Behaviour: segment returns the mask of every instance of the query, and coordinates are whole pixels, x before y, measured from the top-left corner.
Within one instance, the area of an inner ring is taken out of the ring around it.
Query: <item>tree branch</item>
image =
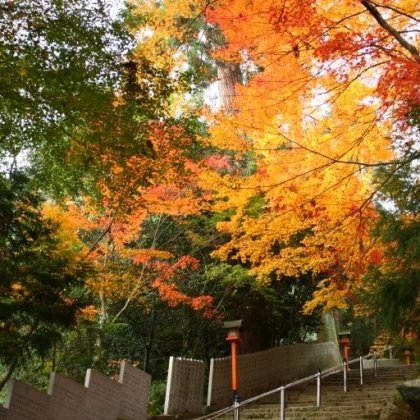
[[[12,362],[9,366],[8,370],[6,374],[0,381],[0,392],[4,388],[14,372],[19,363],[19,359],[22,355],[25,349],[25,348],[34,332],[36,331],[40,323],[39,318],[30,328],[28,332],[24,337],[23,341],[20,344],[18,353],[16,353]]]
[[[370,0],[361,0],[361,2],[369,12],[373,16],[380,26],[392,35],[403,48],[410,52],[416,62],[420,64],[420,53],[415,46],[411,44],[402,37],[399,31],[398,31],[393,27],[385,20],[377,9],[374,5]]]
[[[90,248],[85,257],[89,256],[96,248],[100,242],[110,230],[114,222],[114,217],[111,217],[111,219],[108,225],[100,235],[95,241],[93,245]]]
[[[371,3],[378,7],[383,8],[385,8],[393,11],[408,18],[409,19],[420,23],[420,20],[413,16],[395,7],[389,5],[383,4],[378,3],[371,1]]]
[[[114,324],[122,314],[126,310],[130,303],[136,296],[137,293],[143,284],[142,282],[146,267],[146,264],[143,264],[140,275],[139,274],[139,279],[137,283],[133,288],[130,293],[121,309],[118,312],[112,319],[109,324]],[[162,221],[162,215],[159,215],[159,219],[153,236],[153,240],[151,245],[148,249],[154,249],[156,243],[158,232],[160,228]]]

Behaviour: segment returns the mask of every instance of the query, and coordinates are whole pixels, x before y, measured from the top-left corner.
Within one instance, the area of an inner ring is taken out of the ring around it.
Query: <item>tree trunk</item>
[[[221,106],[221,110],[228,115],[235,113],[235,95],[236,97],[235,84],[240,82],[240,70],[238,64],[217,62],[217,65],[218,87],[220,98]]]
[[[1,392],[11,377],[14,371],[17,366],[18,360],[18,358],[17,357],[9,367],[7,372],[5,376],[1,379],[0,384],[0,392]]]
[[[151,356],[153,348],[153,344],[155,332],[155,330],[157,322],[156,315],[157,315],[155,310],[153,310],[151,314],[150,322],[149,331],[148,337],[146,342],[144,358],[143,365],[143,370],[148,373],[149,373]]]
[[[3,377],[0,381],[0,392],[4,387],[8,381],[11,377],[14,371],[18,365],[20,357],[22,357],[22,354],[26,348],[28,344],[31,337],[37,329],[41,321],[37,320],[36,320],[34,324],[31,326],[30,330],[26,335],[20,345],[19,353],[14,355],[16,356],[15,357],[10,365],[7,373],[4,378]]]
[[[96,338],[95,343],[93,361],[93,367],[102,372],[106,366],[106,360],[104,348],[104,337],[105,331],[104,331],[107,314],[106,309],[106,303],[103,291],[100,291],[99,295],[100,299],[100,308],[98,326],[98,330],[96,334]]]

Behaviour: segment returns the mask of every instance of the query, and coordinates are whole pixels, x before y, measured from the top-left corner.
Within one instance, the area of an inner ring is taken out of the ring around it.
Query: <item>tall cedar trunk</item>
[[[218,87],[221,106],[221,110],[227,115],[234,114],[236,110],[235,105],[235,98],[236,94],[235,85],[241,82],[241,74],[239,64],[217,62],[217,73],[219,82]],[[249,315],[245,314],[241,314],[240,318],[244,318],[244,330],[242,334],[242,339],[238,348],[238,353],[241,354],[253,352],[267,348],[267,345],[259,333],[253,328],[247,329],[247,324],[246,319]]]
[[[221,109],[227,114],[231,114],[235,112],[234,99],[236,95],[235,88],[236,83],[240,82],[240,70],[238,64],[217,62],[217,74],[219,82],[218,87],[220,97],[221,105]]]
[[[217,62],[217,73],[219,82],[218,87],[221,106],[221,110],[227,115],[235,114],[235,99],[236,93],[235,86],[237,83],[241,83],[241,74],[239,64]],[[267,348],[268,346],[263,336],[254,328],[247,329],[247,324],[246,320],[250,315],[242,313],[240,317],[244,319],[244,330],[242,335],[242,339],[238,348],[240,354],[253,352]]]

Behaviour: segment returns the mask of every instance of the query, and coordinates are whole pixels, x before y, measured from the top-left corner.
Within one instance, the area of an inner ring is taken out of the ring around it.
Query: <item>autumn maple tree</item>
[[[418,11],[415,2],[403,1],[377,3],[369,0],[347,2],[343,5],[328,1],[243,2],[239,0],[212,4],[205,11],[208,21],[221,29],[226,41],[224,46],[214,51],[214,58],[240,70],[239,79],[227,73],[221,83],[232,86],[224,91],[231,94],[220,115],[211,116],[211,143],[230,156],[230,167],[223,171],[210,171],[202,177],[203,185],[215,191],[217,211],[232,211],[230,219],[219,224],[219,229],[229,234],[231,240],[214,253],[220,258],[249,265],[262,282],[268,282],[271,276],[298,276],[308,273],[324,276],[307,311],[322,303],[328,309],[345,306],[352,289],[364,273],[367,265],[380,255],[380,244],[372,240],[370,233],[377,217],[374,202],[378,189],[372,183],[373,172],[379,167],[395,165],[400,168],[418,158],[418,154],[404,157],[391,147],[394,134],[408,129],[406,113],[419,104],[420,69],[417,36]]]

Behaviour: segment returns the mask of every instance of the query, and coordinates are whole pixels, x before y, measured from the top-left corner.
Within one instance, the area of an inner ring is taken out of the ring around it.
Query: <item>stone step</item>
[[[380,409],[374,410],[368,410],[364,411],[360,410],[352,410],[344,413],[337,409],[335,412],[322,411],[316,412],[315,411],[303,413],[285,413],[286,419],[295,419],[314,418],[319,419],[320,417],[325,418],[332,418],[341,416],[343,418],[363,418],[366,416],[377,418],[380,414]],[[272,418],[279,418],[279,414],[277,411]]]
[[[413,376],[412,374],[400,375],[387,376],[379,375],[375,377],[367,377],[364,373],[363,380],[365,384],[375,383],[379,381],[396,381],[405,380]],[[321,378],[321,382],[325,384],[331,385],[338,384],[342,383],[344,379],[343,375],[332,379],[328,378]],[[352,378],[347,377],[347,383],[360,383],[360,377],[358,374],[357,377],[350,377]],[[315,381],[312,382],[315,383]]]
[[[352,415],[340,414],[338,413],[333,415],[329,414],[325,415],[321,415],[316,417],[311,416],[305,417],[299,417],[299,420],[309,420],[315,418],[318,420],[356,420],[367,419],[376,420],[379,418],[379,414],[360,414]],[[241,414],[241,420],[253,420],[268,419],[279,420],[279,413],[274,414],[270,415],[266,415],[264,414],[260,415],[252,414],[254,415],[249,415],[245,414]],[[233,415],[228,416],[218,417],[219,420],[233,420]]]
[[[330,406],[332,407],[353,405],[357,404],[365,406],[371,404],[385,404],[390,399],[383,396],[380,398],[376,398],[358,399],[336,400],[337,401],[332,400],[326,401],[321,398],[321,406]],[[295,402],[286,404],[287,407],[296,407],[315,406],[317,401],[313,400],[303,400]]]
[[[348,401],[359,401],[386,400],[389,395],[393,395],[395,391],[395,386],[387,390],[377,390],[379,391],[372,390],[364,392],[359,392],[350,390],[346,394],[341,390],[339,392],[330,393],[325,390],[322,390],[321,395],[322,404],[333,404]],[[314,392],[296,395],[294,394],[285,394],[285,400],[287,404],[291,405],[300,404],[298,405],[307,404],[314,404],[316,400],[316,393]],[[272,397],[262,400],[258,403],[264,404],[271,403],[277,404],[280,399],[278,395],[274,398]]]
[[[385,397],[384,395],[380,396],[367,398],[355,398],[339,399],[335,400],[331,399],[321,399],[321,406],[343,406],[355,404],[360,404],[367,405],[371,403],[379,403],[384,404],[391,398],[393,394],[389,395],[387,394]],[[289,407],[295,406],[298,407],[316,405],[316,399],[303,399],[298,401],[287,402],[286,405]]]
[[[317,420],[344,420],[342,419],[349,420],[356,420],[365,419],[376,420],[379,418],[379,414],[371,414],[351,415],[347,415],[343,413],[344,414],[339,414],[331,416],[331,415],[316,417]],[[298,420],[309,420],[313,418],[312,416],[308,417],[303,417]]]
[[[342,405],[330,406],[321,405],[321,407],[316,407],[315,405],[305,406],[300,406],[286,407],[286,412],[292,413],[293,412],[298,413],[316,411],[321,411],[332,412],[340,410],[342,411],[344,410],[348,411],[353,410],[360,411],[375,410],[384,405],[386,405],[386,402],[380,402],[376,403],[370,403],[357,405],[351,404]],[[246,408],[241,409],[244,411],[274,411],[279,410],[279,404],[277,405],[265,405],[253,406]]]
[[[415,375],[415,370],[410,369],[397,372],[383,372],[380,370],[378,370],[377,375],[363,371],[363,379],[367,382],[374,382],[380,380],[396,380],[405,379],[414,375]],[[321,378],[321,381],[325,383],[334,383],[343,381],[344,376],[343,372],[339,372],[339,373]],[[360,379],[360,370],[351,374],[347,373],[347,382],[358,382]],[[309,384],[317,382],[314,378]]]
[[[363,412],[379,410],[383,407],[383,403],[371,403],[366,405],[362,404],[358,406],[352,405],[347,405],[325,406],[321,405],[320,408],[304,406],[300,407],[294,407],[286,408],[286,412],[291,414],[292,413],[297,413],[295,414],[311,412],[322,410],[324,412],[340,412],[344,411],[346,412],[359,411]]]
[[[375,384],[365,384],[364,382],[362,386],[360,383],[354,384],[347,384],[348,391],[357,392],[363,392],[366,390],[370,391],[375,389],[380,390],[388,390],[395,387],[400,383],[405,381],[395,381],[384,383],[380,381]],[[327,391],[332,393],[337,392],[343,392],[344,384],[331,385],[323,384],[321,381],[321,389],[327,390]],[[304,390],[297,390],[290,388],[285,390],[288,394],[292,394],[311,393],[313,390],[315,393],[316,387],[312,386],[307,388]]]
[[[369,408],[376,409],[379,407],[387,406],[390,400],[383,398],[385,399],[372,401],[370,400],[360,401],[356,400],[350,401],[338,402],[334,404],[324,404],[321,402],[321,408],[322,408],[328,411],[333,411],[338,409],[343,410],[351,409],[356,407],[357,408],[365,410]],[[315,401],[313,404],[309,404],[295,405],[291,406],[286,404],[286,410],[291,411],[306,411],[316,409],[320,409],[316,407]],[[275,410],[279,408],[279,404],[262,404],[258,405],[254,405],[247,407],[242,408],[244,409],[252,409],[271,410]]]
[[[351,383],[347,382],[347,389],[354,391],[360,391],[376,389],[381,390],[387,390],[391,388],[395,388],[399,384],[403,382],[408,379],[402,379],[390,381],[377,380],[376,382],[371,383],[367,383],[364,380],[362,385],[359,380],[357,383]],[[339,392],[343,391],[344,387],[344,382],[333,384],[327,384],[321,381],[321,389],[328,390],[331,392]],[[291,394],[308,393],[315,392],[316,388],[315,384],[312,384],[303,389],[291,388],[285,390],[286,393]]]
[[[361,386],[351,386],[347,385],[347,391],[345,392],[343,386],[333,387],[324,386],[323,387],[321,383],[321,393],[328,394],[332,396],[344,394],[356,394],[360,395],[363,394],[374,393],[389,392],[397,387],[402,382],[397,382],[388,386],[379,386],[375,387]],[[293,390],[285,390],[285,394],[290,396],[290,398],[303,395],[316,395],[316,389],[315,387],[311,389],[308,389],[304,392],[293,392]]]
[[[377,381],[378,379],[383,380],[394,380],[403,379],[414,375],[415,372],[408,371],[406,372],[402,372],[398,374],[397,373],[393,374],[385,374],[380,372],[376,375],[368,375],[363,371],[363,377],[366,382],[373,381]],[[342,381],[344,376],[341,371],[339,375],[329,376],[321,378],[322,381],[326,383],[333,383]],[[347,375],[347,382],[356,382],[360,380],[360,371],[356,374],[351,376]]]
[[[356,416],[350,415],[343,415],[338,415],[332,415],[334,416],[328,415],[315,418],[318,420],[359,420],[363,419],[376,420],[380,419],[378,414],[368,414],[354,415]],[[270,417],[263,416],[259,416],[252,415],[254,416],[241,415],[241,420],[255,420],[268,419],[279,420],[279,415],[277,412],[276,416]],[[233,420],[233,415],[230,416],[223,416],[217,418],[220,420]],[[309,420],[313,418],[312,416],[310,417],[302,417],[298,420]]]
[[[383,397],[383,395],[395,392],[396,386],[388,388],[374,389],[359,390],[361,389],[347,389],[347,392],[344,392],[343,388],[331,390],[326,389],[321,387],[321,398],[326,401],[331,400],[338,400],[352,398],[359,398],[357,399],[366,398]],[[297,393],[285,393],[285,400],[288,402],[292,402],[306,400],[311,400],[316,399],[316,390],[310,392],[295,394]],[[271,402],[276,402],[280,399],[278,394],[275,398],[271,397],[260,402],[266,403]]]
[[[385,398],[377,399],[370,399],[358,400],[358,399],[338,401],[330,401],[326,402],[321,399],[321,407],[328,409],[335,409],[339,407],[344,410],[349,407],[360,407],[364,409],[367,407],[375,408],[387,406],[391,398]],[[316,400],[306,401],[297,402],[292,404],[288,403],[285,405],[286,409],[294,410],[294,409],[298,410],[302,408],[309,407],[316,407]],[[263,407],[267,406],[266,403],[258,406]],[[273,406],[278,407],[280,403],[278,403]]]
[[[380,409],[364,410],[360,410],[354,409],[343,412],[342,410],[330,411],[321,408],[310,411],[297,413],[285,412],[286,419],[297,419],[301,420],[308,419],[318,419],[316,420],[325,419],[365,419],[363,418],[377,419],[380,413]],[[243,420],[247,419],[279,419],[279,409],[273,410],[260,410],[257,409],[253,410],[242,410],[239,417]],[[232,419],[233,415],[225,415],[219,419]]]
[[[373,378],[380,377],[385,378],[402,377],[408,374],[409,375],[415,373],[415,371],[408,370],[404,371],[394,372],[383,372],[382,370],[378,370],[376,376],[372,370],[372,372],[364,370],[363,373],[364,377],[369,378]],[[322,378],[325,380],[333,380],[336,378],[343,378],[343,371],[339,372],[333,375],[325,376]],[[360,372],[359,369],[356,371],[352,371],[352,373],[348,372],[346,377],[350,380],[359,378]]]

